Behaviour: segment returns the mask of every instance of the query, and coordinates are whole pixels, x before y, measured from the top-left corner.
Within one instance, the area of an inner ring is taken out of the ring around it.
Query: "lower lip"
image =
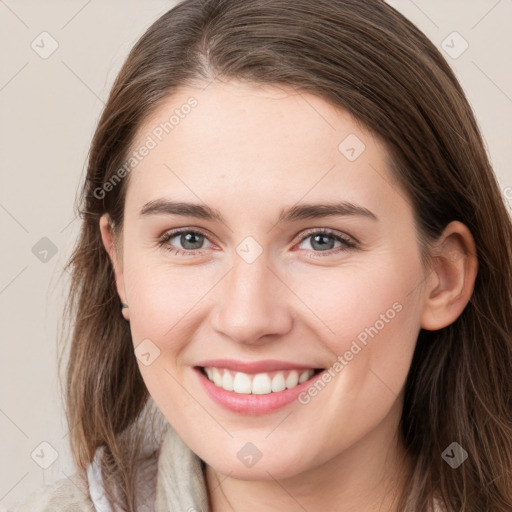
[[[233,412],[249,415],[259,415],[269,413],[277,410],[287,405],[297,399],[301,392],[305,391],[321,375],[321,371],[308,380],[298,385],[293,388],[284,390],[280,392],[272,392],[268,394],[243,394],[225,390],[217,386],[206,377],[199,368],[193,368],[198,376],[201,384],[207,393],[216,403]]]

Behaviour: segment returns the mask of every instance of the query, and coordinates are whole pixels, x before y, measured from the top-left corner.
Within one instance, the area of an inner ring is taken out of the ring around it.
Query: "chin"
[[[203,460],[217,472],[235,479],[246,480],[261,480],[284,479],[296,476],[308,469],[306,462],[302,457],[299,464],[297,458],[292,454],[299,451],[287,447],[283,457],[275,454],[266,457],[264,452],[259,459],[250,460],[250,456],[244,455],[251,452],[248,448],[245,452],[238,450],[234,457],[226,458],[225,453],[222,458],[208,458]]]

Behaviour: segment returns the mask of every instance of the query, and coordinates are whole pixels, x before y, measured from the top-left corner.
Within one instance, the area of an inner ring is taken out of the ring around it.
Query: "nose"
[[[265,343],[285,334],[292,328],[293,318],[288,302],[291,293],[275,272],[268,267],[266,258],[262,254],[256,261],[249,263],[236,256],[233,268],[219,285],[219,300],[212,316],[213,328],[220,334],[228,337],[238,343],[252,345]]]

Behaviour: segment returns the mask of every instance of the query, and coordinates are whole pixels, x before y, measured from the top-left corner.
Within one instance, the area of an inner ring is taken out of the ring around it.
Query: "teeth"
[[[310,378],[310,375],[308,369],[300,374],[300,376],[298,380],[299,384],[302,383]]]
[[[280,372],[274,376],[272,380],[271,387],[272,392],[278,392],[282,391],[286,389],[285,380],[284,376],[282,372]]]
[[[262,373],[251,375],[241,372],[235,373],[225,369],[213,368],[205,368],[206,376],[217,386],[229,391],[233,391],[240,394],[267,394],[279,392],[292,388],[304,382],[312,377],[314,373],[314,369],[305,370],[300,372],[296,370],[266,373]]]
[[[271,391],[271,381],[269,376],[265,373],[261,373],[256,375],[253,379],[252,384],[252,394],[269,394]]]
[[[294,387],[297,386],[298,382],[298,377],[299,379],[298,373],[296,370],[292,370],[287,377],[285,383],[287,388],[289,389]]]
[[[235,376],[233,384],[233,391],[237,393],[250,394],[251,392],[251,381],[250,377],[246,374],[238,372]]]
[[[218,369],[217,368],[213,368],[213,380],[214,382],[217,386],[222,387],[222,378]]]
[[[222,386],[225,390],[232,391],[234,383],[233,382],[233,378],[230,372],[225,371],[222,380]]]

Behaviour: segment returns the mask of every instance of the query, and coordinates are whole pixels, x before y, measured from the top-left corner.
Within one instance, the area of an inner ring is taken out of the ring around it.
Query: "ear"
[[[118,250],[121,252],[122,248],[116,246],[114,234],[110,217],[107,213],[106,213],[101,216],[99,223],[103,244],[109,256],[113,266],[115,278],[116,288],[121,301],[126,304],[127,302],[124,281],[122,258],[122,254],[118,254]],[[129,308],[123,308],[122,310],[123,317],[127,320],[129,320]]]
[[[458,221],[453,221],[447,225],[433,250],[433,266],[426,281],[424,304],[421,317],[421,327],[428,330],[436,330],[446,327],[455,321],[462,312],[471,298],[478,269],[478,263],[475,244],[472,234],[465,224]]]

